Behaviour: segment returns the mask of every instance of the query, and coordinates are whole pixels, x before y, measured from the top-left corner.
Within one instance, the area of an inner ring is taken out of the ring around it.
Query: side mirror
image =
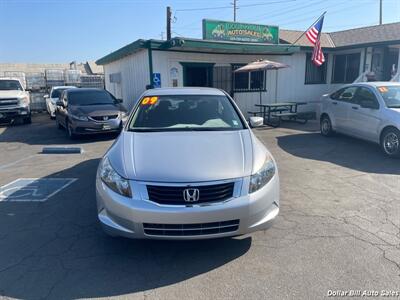
[[[252,128],[259,127],[264,125],[264,118],[262,117],[258,117],[252,116],[254,117],[250,117],[249,120],[250,125]]]
[[[65,105],[63,101],[61,100],[57,100],[56,103],[57,106],[65,107]]]
[[[379,107],[375,101],[367,100],[361,100],[360,102],[360,106],[363,108],[376,109],[380,108]]]
[[[49,98],[49,94],[45,94],[43,97],[46,99]]]
[[[120,104],[121,103],[123,103],[123,99],[116,99],[116,102]]]

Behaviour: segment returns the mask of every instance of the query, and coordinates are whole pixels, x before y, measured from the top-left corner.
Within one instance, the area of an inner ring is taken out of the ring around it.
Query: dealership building
[[[261,95],[263,103],[295,101],[310,103],[303,110],[313,110],[321,95],[331,91],[346,83],[366,80],[366,73],[373,72],[377,80],[400,81],[398,66],[400,61],[400,23],[394,23],[321,34],[321,43],[326,61],[321,67],[317,67],[311,62],[312,46],[304,35],[299,39],[303,32],[279,29],[275,26],[270,26],[209,20],[203,20],[203,39],[176,37],[169,40],[139,39],[99,59],[96,63],[104,67],[106,89],[118,98],[122,98],[126,106],[131,108],[142,92],[151,87],[177,87],[190,86],[213,87],[224,89],[232,96],[244,114],[248,111],[254,111],[254,104],[258,103]],[[246,64],[261,59],[266,59],[287,64],[290,68],[246,73],[233,73],[236,69]]]

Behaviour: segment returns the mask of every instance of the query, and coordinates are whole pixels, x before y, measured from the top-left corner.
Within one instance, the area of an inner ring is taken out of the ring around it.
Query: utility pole
[[[378,0],[380,1],[380,5],[379,14],[380,12],[379,17],[379,25],[382,25],[382,14],[383,0]]]
[[[233,21],[236,22],[236,18],[237,6],[237,0],[233,0]]]
[[[169,6],[167,6],[166,15],[166,22],[167,20],[166,29],[166,34],[167,40],[170,40],[171,38],[171,18],[172,14],[171,11],[171,7]]]

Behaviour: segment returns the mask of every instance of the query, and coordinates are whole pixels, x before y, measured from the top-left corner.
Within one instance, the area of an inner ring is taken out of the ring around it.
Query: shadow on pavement
[[[303,134],[292,134],[277,137],[279,147],[285,151],[295,156],[308,159],[329,162],[336,165],[364,172],[383,174],[400,174],[400,160],[389,158],[384,155],[380,149],[379,145],[338,134],[330,138],[325,138],[319,133],[305,133]]]
[[[117,134],[101,134],[84,136],[78,137],[75,141],[68,138],[64,129],[58,129],[56,126],[55,120],[51,120],[48,114],[41,113],[32,115],[32,124],[0,124],[0,143],[17,143],[15,142],[31,145],[48,145],[79,144],[90,143],[98,141],[107,141],[115,138]]]
[[[251,246],[251,237],[186,242],[182,241],[159,241],[131,240],[120,238],[110,238],[103,233],[97,221],[94,180],[99,159],[92,159],[60,172],[52,174],[43,178],[77,178],[77,180],[45,202],[14,202],[6,201],[0,202],[0,296],[24,299],[70,299],[115,296],[138,292],[174,284],[211,271],[245,254]]]

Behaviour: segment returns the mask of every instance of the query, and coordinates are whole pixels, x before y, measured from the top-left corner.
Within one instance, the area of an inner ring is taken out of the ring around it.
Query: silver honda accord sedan
[[[115,236],[123,236],[131,238],[175,239],[199,239],[223,237],[240,235],[268,228],[279,212],[279,178],[275,160],[263,144],[256,138],[239,110],[230,96],[221,90],[209,88],[165,88],[148,90],[140,97],[119,137],[104,156],[99,165],[96,180],[96,189],[98,217],[106,233]]]

